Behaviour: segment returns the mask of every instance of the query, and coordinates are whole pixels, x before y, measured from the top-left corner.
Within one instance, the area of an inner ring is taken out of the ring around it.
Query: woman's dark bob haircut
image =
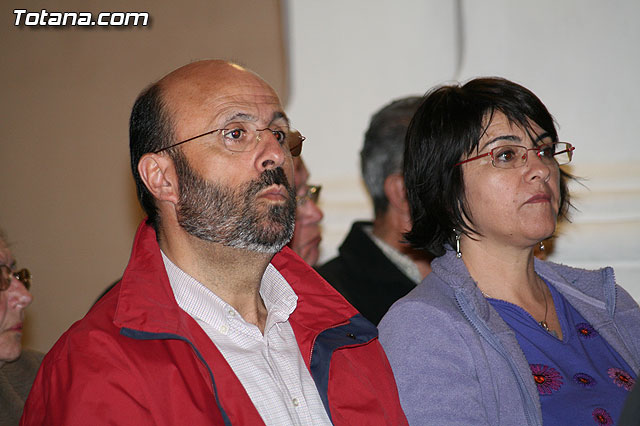
[[[463,85],[454,85],[438,87],[428,92],[409,125],[406,137],[404,161],[404,175],[413,227],[405,236],[412,247],[427,251],[435,256],[444,255],[446,244],[454,248],[455,240],[454,229],[469,236],[478,235],[466,205],[462,167],[454,166],[460,161],[478,150],[478,144],[496,112],[502,112],[511,123],[523,129],[535,138],[532,123],[536,123],[557,143],[558,137],[553,118],[539,98],[529,90],[506,79],[493,77],[474,79]],[[565,217],[570,204],[567,183],[571,176],[560,169],[560,200],[559,217]]]

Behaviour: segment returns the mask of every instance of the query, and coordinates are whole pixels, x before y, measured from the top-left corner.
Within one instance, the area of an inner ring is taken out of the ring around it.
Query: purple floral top
[[[520,307],[502,300],[487,298],[503,319],[515,332],[518,341],[529,364],[539,392],[544,425],[614,425],[617,421],[626,398],[634,385],[636,378],[632,370],[624,360],[566,300],[555,288],[547,283],[552,295],[564,339],[560,340],[543,329],[531,315]]]

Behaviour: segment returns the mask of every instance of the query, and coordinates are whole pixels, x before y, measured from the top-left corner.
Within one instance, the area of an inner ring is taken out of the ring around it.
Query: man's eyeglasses
[[[320,185],[308,185],[305,194],[296,197],[296,202],[298,207],[303,206],[307,201],[311,201],[317,203],[322,186]]]
[[[16,279],[22,283],[27,290],[31,289],[30,288],[32,276],[28,269],[25,268],[15,272],[7,265],[0,265],[0,291],[5,291],[10,287],[12,279]]]
[[[263,132],[268,131],[283,146],[289,149],[293,157],[297,157],[301,154],[302,144],[306,138],[298,131],[294,129],[284,128],[268,128],[258,129],[250,123],[233,123],[225,128],[212,130],[171,145],[154,151],[156,154],[169,149],[199,138],[212,134],[218,133],[219,140],[227,150],[234,152],[243,152],[252,151],[260,140]]]
[[[522,167],[527,163],[528,151],[535,151],[537,156],[545,163],[550,165],[553,164],[562,165],[567,164],[571,161],[575,148],[570,143],[564,142],[555,142],[546,144],[533,148],[529,148],[519,145],[506,145],[494,148],[490,151],[472,158],[467,159],[456,164],[456,166],[491,155],[493,167],[507,169]]]

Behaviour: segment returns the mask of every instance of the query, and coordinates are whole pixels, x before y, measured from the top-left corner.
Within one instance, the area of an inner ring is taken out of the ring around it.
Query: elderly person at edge
[[[35,377],[43,355],[34,351],[22,350],[21,342],[24,313],[25,309],[32,301],[32,297],[29,291],[30,275],[27,269],[16,271],[16,263],[7,245],[5,238],[0,234],[0,425],[17,425],[22,414],[23,406]]]
[[[380,339],[391,363],[399,389],[402,405],[411,424],[466,425],[525,425],[614,424],[637,377],[640,361],[640,310],[632,298],[616,284],[612,268],[590,271],[534,259],[534,248],[555,232],[557,218],[565,216],[569,205],[567,182],[570,176],[558,167],[571,161],[573,145],[559,141],[553,118],[539,99],[529,89],[500,78],[478,78],[463,85],[445,86],[430,91],[412,120],[407,136],[404,172],[413,225],[406,237],[414,247],[433,253],[432,271],[417,288],[393,305],[380,324]]]

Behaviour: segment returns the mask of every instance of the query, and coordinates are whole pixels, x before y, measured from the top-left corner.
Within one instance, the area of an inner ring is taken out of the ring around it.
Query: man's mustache
[[[283,185],[288,192],[291,192],[291,187],[286,175],[282,167],[276,167],[278,168],[265,170],[260,176],[259,178],[251,182],[249,186],[249,193],[253,195],[268,187],[272,185]]]

